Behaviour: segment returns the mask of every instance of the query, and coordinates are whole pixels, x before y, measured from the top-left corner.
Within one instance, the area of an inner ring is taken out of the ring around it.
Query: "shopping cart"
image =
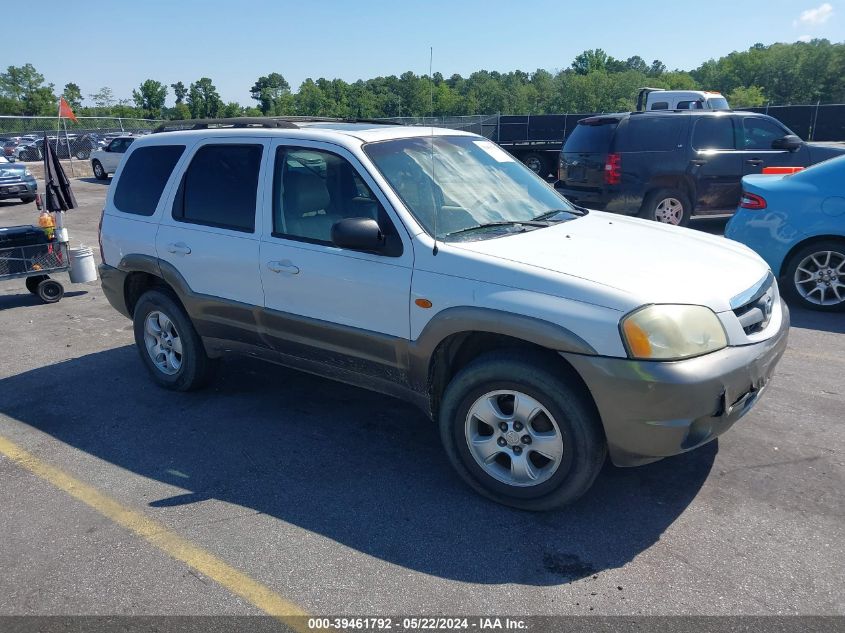
[[[50,278],[49,273],[65,272],[70,269],[67,245],[65,242],[51,241],[44,243],[6,247],[0,247],[0,281],[20,278],[24,278],[27,289],[46,303],[56,303],[64,296],[64,288],[60,282]]]

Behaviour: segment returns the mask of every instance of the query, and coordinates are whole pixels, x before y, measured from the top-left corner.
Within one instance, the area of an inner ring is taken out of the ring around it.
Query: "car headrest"
[[[300,215],[326,209],[330,203],[330,197],[323,178],[318,175],[307,172],[289,171],[284,180],[285,187],[283,197],[283,202],[286,215],[291,214]]]

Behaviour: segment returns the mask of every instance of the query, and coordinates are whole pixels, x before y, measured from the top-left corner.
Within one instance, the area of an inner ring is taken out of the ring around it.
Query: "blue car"
[[[805,308],[826,311],[845,311],[845,156],[823,162],[795,174],[786,176],[748,175],[742,179],[743,192],[739,208],[726,227],[726,237],[745,244],[758,253],[780,279],[781,290]]]

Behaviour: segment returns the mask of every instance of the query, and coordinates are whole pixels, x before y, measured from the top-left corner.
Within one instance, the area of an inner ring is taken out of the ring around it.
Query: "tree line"
[[[250,90],[250,105],[223,101],[211,78],[203,77],[186,84],[181,81],[168,85],[148,78],[132,91],[131,98],[118,99],[108,86],[88,95],[87,104],[77,83],[67,83],[61,92],[30,64],[9,67],[0,76],[0,115],[56,116],[58,96],[63,96],[78,116],[109,116],[176,119],[273,115],[326,116],[348,118],[447,116],[482,114],[531,114],[633,110],[638,88],[646,86],[675,89],[705,89],[722,91],[734,108],[766,105],[845,102],[845,44],[819,39],[808,42],[757,44],[744,51],[713,59],[690,71],[670,70],[658,59],[650,63],[638,56],[617,60],[600,49],[584,50],[567,68],[554,72],[543,70],[506,72],[479,70],[468,76],[418,75],[412,72],[349,82],[339,79],[305,79],[294,93],[282,73],[272,73],[258,78]],[[165,105],[171,90],[176,102],[171,108]]]

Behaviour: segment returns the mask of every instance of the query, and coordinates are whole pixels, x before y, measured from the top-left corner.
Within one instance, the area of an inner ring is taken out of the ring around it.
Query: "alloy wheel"
[[[845,299],[845,253],[834,251],[826,250],[813,253],[802,259],[795,270],[793,282],[798,293],[804,300],[815,305],[824,306],[832,306],[841,304]]]
[[[673,225],[680,225],[684,214],[683,204],[676,198],[669,197],[661,200],[655,209],[654,217],[656,221]]]
[[[174,375],[179,371],[182,365],[183,355],[182,340],[172,320],[165,313],[158,311],[153,311],[146,316],[144,327],[144,339],[146,350],[157,369],[167,375]]]
[[[535,399],[519,391],[507,390],[497,390],[483,395],[476,400],[469,409],[465,423],[465,438],[471,455],[478,465],[491,477],[510,486],[523,487],[536,486],[550,479],[561,464],[564,454],[564,443],[560,428],[551,413]]]

